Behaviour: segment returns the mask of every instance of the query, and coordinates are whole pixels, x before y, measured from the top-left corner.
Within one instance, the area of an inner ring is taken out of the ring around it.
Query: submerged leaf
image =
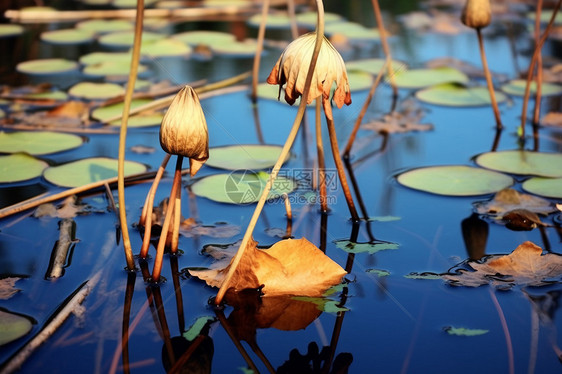
[[[492,216],[500,216],[510,211],[517,209],[524,209],[539,214],[547,215],[557,210],[550,201],[532,195],[520,193],[512,188],[507,188],[497,192],[492,200],[474,203],[475,211],[480,214],[486,214]]]
[[[468,336],[476,336],[483,335],[489,332],[489,330],[481,329],[476,329],[460,328],[449,326],[443,328],[443,330],[447,332],[449,335]]]
[[[248,289],[257,289],[263,286],[262,292],[266,296],[287,295],[319,297],[331,286],[340,282],[346,272],[343,268],[328,257],[314,245],[304,238],[300,239],[288,239],[277,242],[267,250],[258,249],[256,241],[249,243],[245,253],[235,271],[230,285],[237,291]],[[206,281],[208,285],[220,288],[230,265],[223,268],[215,268],[199,271],[189,271],[192,275]]]
[[[493,282],[496,286],[510,287],[514,285],[535,286],[540,286],[550,284],[554,282],[559,282],[562,275],[562,256],[552,253],[542,254],[543,249],[528,240],[520,245],[511,253],[507,255],[495,255],[486,257],[484,262],[474,261],[469,261],[465,264],[474,270],[459,269],[456,273],[447,273],[442,275],[442,278],[454,285],[473,287],[484,285]]]
[[[517,231],[528,231],[540,226],[546,226],[535,213],[524,209],[515,209],[504,214],[501,218],[503,222],[505,222],[507,228]]]
[[[399,245],[396,243],[375,241],[373,242],[358,243],[352,242],[348,240],[338,240],[334,242],[337,247],[349,253],[361,253],[366,252],[372,254],[385,250],[391,250],[398,249]]]

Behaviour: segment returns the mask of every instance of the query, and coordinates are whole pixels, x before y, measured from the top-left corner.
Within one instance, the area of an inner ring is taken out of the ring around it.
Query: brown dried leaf
[[[503,216],[512,210],[523,209],[538,214],[546,215],[556,211],[554,205],[548,200],[528,194],[521,193],[511,188],[506,188],[496,193],[496,194],[492,200],[483,202],[476,202],[474,205],[475,211],[480,214],[485,214],[491,216]]]
[[[518,231],[528,231],[540,226],[545,227],[549,225],[544,224],[536,214],[530,211],[523,209],[516,209],[506,213],[502,216],[502,220],[506,223],[506,227],[513,230]]]
[[[49,203],[43,204],[37,207],[33,215],[33,216],[37,218],[46,217],[69,218],[73,218],[82,213],[86,213],[90,212],[90,206],[86,204],[79,204],[77,197],[74,195],[67,198],[60,204],[56,205]]]
[[[541,119],[540,124],[544,126],[562,127],[562,113],[560,112],[549,112]]]
[[[426,62],[425,65],[428,68],[436,68],[447,67],[454,68],[464,73],[469,76],[479,78],[485,78],[485,73],[481,67],[452,57],[442,57],[440,58],[436,58]],[[495,80],[502,81],[506,81],[508,75],[491,72],[491,73]]]
[[[265,296],[292,295],[319,297],[331,286],[339,283],[346,273],[344,269],[328,257],[314,245],[306,239],[288,239],[277,242],[267,250],[257,249],[257,242],[251,241],[234,274],[231,281],[231,287],[238,291],[246,289],[256,289],[263,286],[263,292]],[[207,270],[190,270],[190,274],[206,281],[208,285],[215,287],[221,286],[230,265],[224,267],[222,262]]]
[[[448,281],[455,285],[474,287],[487,284],[492,281],[497,286],[510,287],[514,285],[538,286],[550,284],[554,281],[559,281],[562,274],[562,256],[552,253],[542,254],[543,249],[528,240],[520,245],[511,253],[507,255],[496,255],[487,257],[484,262],[470,261],[466,263],[475,271],[468,271],[464,269],[460,269],[455,273],[448,273],[441,276]]]
[[[394,111],[389,114],[384,115],[382,118],[364,124],[362,128],[371,130],[380,133],[385,133],[389,134],[394,133],[403,133],[413,131],[426,131],[434,129],[432,124],[421,124],[420,122],[424,115],[424,110],[413,100],[407,100],[402,102],[398,111]]]
[[[17,120],[21,121],[28,125],[35,126],[38,128],[51,128],[55,127],[70,128],[85,126],[89,124],[88,115],[89,117],[89,108],[86,103],[78,101],[69,101],[48,111],[41,111],[34,113],[13,113],[12,117]]]
[[[0,280],[0,300],[5,300],[10,298],[17,293],[21,291],[20,289],[16,289],[15,286],[16,281],[17,281],[22,278],[16,277],[9,277],[1,279]]]

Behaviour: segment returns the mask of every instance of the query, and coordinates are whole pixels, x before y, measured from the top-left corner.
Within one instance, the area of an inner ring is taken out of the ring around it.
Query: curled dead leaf
[[[480,214],[485,214],[491,216],[502,216],[506,214],[510,211],[522,209],[538,214],[547,215],[555,211],[553,204],[549,201],[540,197],[521,193],[511,188],[506,188],[496,193],[496,194],[492,200],[483,202],[476,202],[474,205],[475,211]]]
[[[257,242],[251,241],[234,274],[231,281],[231,287],[236,291],[262,288],[264,296],[292,295],[318,297],[331,286],[340,282],[346,271],[305,238],[299,239],[288,239],[277,242],[269,248],[264,250],[257,248]],[[221,287],[230,265],[225,267],[223,262],[215,263],[209,270],[189,270],[190,274],[204,280],[209,285],[215,287]]]

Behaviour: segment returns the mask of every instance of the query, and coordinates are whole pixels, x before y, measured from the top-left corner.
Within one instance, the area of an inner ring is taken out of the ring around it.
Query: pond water
[[[0,220],[0,276],[23,276],[15,285],[21,292],[0,302],[0,308],[32,317],[34,323],[30,334],[0,347],[0,362],[5,363],[45,325],[69,296],[100,271],[101,277],[83,303],[82,312],[72,316],[22,364],[21,372],[100,373],[112,372],[153,373],[169,371],[172,362],[191,346],[197,346],[183,372],[243,373],[252,361],[260,372],[306,373],[336,372],[339,365],[354,373],[528,372],[551,373],[561,371],[560,276],[549,285],[540,287],[517,286],[501,291],[488,284],[480,287],[453,287],[441,279],[407,279],[410,273],[443,273],[471,256],[463,237],[462,226],[473,214],[473,203],[493,196],[449,197],[425,193],[398,185],[394,176],[413,167],[436,165],[474,165],[472,157],[491,150],[496,132],[491,107],[454,108],[415,103],[426,111],[422,123],[433,123],[434,130],[385,136],[361,129],[350,160],[367,216],[396,219],[362,221],[355,231],[339,184],[330,189],[330,213],[322,218],[318,205],[296,200],[307,191],[294,192],[292,237],[308,239],[348,271],[344,288],[329,297],[323,311],[310,302],[295,301],[283,310],[288,301],[258,303],[250,292],[236,310],[231,304],[217,310],[210,302],[217,290],[188,275],[186,268],[210,266],[212,260],[200,253],[207,244],[232,244],[241,239],[255,206],[224,204],[188,194],[192,179],[184,177],[182,214],[207,225],[223,222],[240,227],[239,234],[219,238],[205,235],[180,238],[181,257],[165,255],[163,275],[168,280],[158,287],[146,284],[140,271],[131,275],[124,271],[125,259],[117,233],[117,216],[108,209],[107,197],[102,191],[81,198],[96,211],[74,217],[76,240],[62,278],[46,279],[52,249],[59,237],[59,218],[36,219],[27,212]],[[275,100],[259,99],[257,108],[262,136],[257,133],[253,108],[246,89],[201,100],[209,128],[210,147],[233,144],[284,144],[297,109]],[[421,6],[413,1],[410,9],[397,9],[393,2],[381,3],[393,35],[389,42],[394,58],[415,68],[434,58],[448,56],[480,66],[477,37],[473,31],[454,34],[408,31],[398,22],[398,15]],[[532,45],[524,19],[498,20],[484,39],[491,71],[514,79],[528,63]],[[175,58],[148,60],[153,77],[179,84],[205,78],[212,82],[251,70],[252,58],[216,57],[209,61]],[[13,73],[14,63],[32,58],[64,57],[76,60],[87,48],[54,47],[36,39],[39,30],[65,28],[69,24],[29,25],[26,39],[4,40],[2,56],[17,50],[9,67],[3,62],[5,84],[38,83],[32,78]],[[485,237],[485,254],[507,254],[527,240],[555,253],[562,251],[560,231],[553,227],[516,232],[489,220],[478,220],[481,238]],[[52,165],[93,156],[117,157],[118,138],[117,134],[84,134],[88,141],[80,148],[45,156]],[[290,177],[310,170],[315,158],[313,111],[309,111],[307,129],[300,132],[284,170]],[[281,200],[267,203],[253,236],[264,247],[281,240],[270,233],[286,230],[285,206]],[[159,148],[158,127],[129,129],[127,146],[142,145],[157,148],[153,154],[140,154],[128,150],[125,158],[157,168],[165,154]],[[521,113],[522,98],[512,97],[500,106],[504,127],[497,150],[518,149],[517,127]],[[353,2],[326,1],[326,10],[373,28],[375,24],[369,0]],[[368,91],[352,92],[353,104],[333,112],[341,147],[345,145]],[[132,224],[138,220],[150,182],[126,187],[126,200],[133,247],[137,252],[143,238]],[[397,249],[349,254],[335,244],[355,236],[358,243],[382,241],[397,244]],[[390,110],[392,90],[387,83],[379,87],[366,119],[378,118]],[[356,44],[342,54],[346,60],[383,56],[379,42]],[[562,152],[559,131],[541,127],[539,149],[544,152]],[[168,34],[196,28],[231,30],[229,22],[200,22],[167,26]],[[263,81],[282,50],[269,47],[263,57],[260,76]],[[61,190],[38,178],[17,186],[35,195],[38,189]],[[170,194],[172,161],[154,199],[159,202]],[[22,199],[9,184],[0,189],[3,205]],[[446,332],[452,327],[488,331],[480,336],[459,336]],[[543,100],[543,112],[560,111],[559,95]],[[191,342],[181,336],[204,321],[205,325],[199,339]],[[505,25],[516,25],[513,43],[518,53],[515,63]],[[326,129],[323,134],[329,172],[334,173]],[[400,89],[398,105],[414,99],[411,90]],[[224,171],[203,166],[196,179]],[[556,55],[559,45],[547,42],[543,55]],[[126,345],[122,341],[122,326],[128,326],[130,337]],[[272,35],[289,39],[289,32],[271,31]],[[70,81],[64,78],[58,84],[67,89]],[[255,37],[255,27],[242,32]],[[324,352],[315,355],[314,345]],[[176,356],[169,354],[173,345]]]

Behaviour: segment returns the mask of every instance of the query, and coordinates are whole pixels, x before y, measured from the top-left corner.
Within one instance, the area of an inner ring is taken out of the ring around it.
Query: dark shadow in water
[[[489,226],[487,222],[480,218],[478,214],[473,213],[461,222],[462,235],[467,253],[470,260],[479,260],[486,255],[486,246],[489,230]]]

